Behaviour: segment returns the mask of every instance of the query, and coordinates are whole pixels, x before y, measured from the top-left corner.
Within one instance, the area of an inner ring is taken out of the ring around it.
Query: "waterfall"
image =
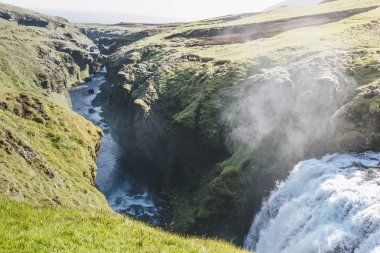
[[[306,253],[310,252],[331,253],[351,252],[356,253],[380,253],[380,153],[368,152],[359,154],[349,153],[328,155],[319,160],[315,159],[300,162],[289,175],[286,181],[279,184],[277,188],[265,202],[260,212],[256,215],[249,233],[243,245],[248,249],[254,250],[258,253]]]

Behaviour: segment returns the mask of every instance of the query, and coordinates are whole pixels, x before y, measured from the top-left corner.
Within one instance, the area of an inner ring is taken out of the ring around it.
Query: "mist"
[[[230,123],[231,131],[228,137],[228,146],[235,150],[243,146],[254,150],[266,137],[274,137],[283,155],[302,157],[317,143],[322,144],[334,130],[334,123],[331,119],[332,115],[353,95],[357,85],[355,80],[346,74],[344,67],[349,57],[346,51],[330,50],[309,56],[289,59],[286,65],[261,70],[256,74],[250,76],[235,93],[233,101],[235,101],[226,111],[224,115],[226,120]]]

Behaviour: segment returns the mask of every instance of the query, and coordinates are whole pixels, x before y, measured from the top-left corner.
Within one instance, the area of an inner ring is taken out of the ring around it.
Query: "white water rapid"
[[[328,155],[319,160],[314,159],[301,162],[295,167],[285,182],[279,184],[277,188],[263,205],[262,209],[255,218],[250,231],[246,239],[244,246],[259,253],[341,253],[345,252],[354,253],[380,253],[380,153],[367,152],[359,154],[348,153]]]

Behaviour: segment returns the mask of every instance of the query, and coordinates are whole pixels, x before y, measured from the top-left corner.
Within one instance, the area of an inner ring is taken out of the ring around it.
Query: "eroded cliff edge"
[[[104,197],[94,186],[96,171],[95,159],[101,136],[101,130],[71,111],[68,90],[73,86],[83,82],[102,68],[105,59],[98,53],[94,52],[96,45],[76,29],[74,25],[61,18],[47,16],[1,3],[0,8],[0,162],[0,193],[12,199],[41,206],[83,207],[109,210]]]
[[[373,150],[379,150],[379,97],[378,90],[380,74],[380,33],[379,6],[376,1],[361,1],[340,0],[304,8],[286,8],[268,13],[234,16],[165,28],[159,27],[160,31],[131,43],[128,37],[134,35],[134,31],[125,31],[120,39],[118,49],[109,57],[107,65],[112,88],[109,100],[111,115],[118,122],[116,126],[121,143],[136,157],[132,171],[153,175],[153,186],[164,196],[169,197],[173,210],[173,221],[169,226],[175,231],[216,236],[239,242],[247,230],[253,216],[278,179],[282,179],[297,161],[329,152]]]

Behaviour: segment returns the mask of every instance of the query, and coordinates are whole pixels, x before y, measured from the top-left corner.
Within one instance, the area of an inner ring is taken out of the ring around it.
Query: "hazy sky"
[[[130,18],[135,22],[137,21],[133,19],[141,19],[147,22],[191,21],[232,14],[261,11],[273,5],[283,1],[284,0],[186,0],[188,1],[180,0],[0,0],[2,2],[33,9],[54,15],[60,15],[65,17],[74,22],[99,22],[103,18],[124,19],[121,14],[127,14],[126,18]],[[93,13],[87,17],[83,17],[82,12]],[[104,13],[104,17],[102,17],[100,13]]]

